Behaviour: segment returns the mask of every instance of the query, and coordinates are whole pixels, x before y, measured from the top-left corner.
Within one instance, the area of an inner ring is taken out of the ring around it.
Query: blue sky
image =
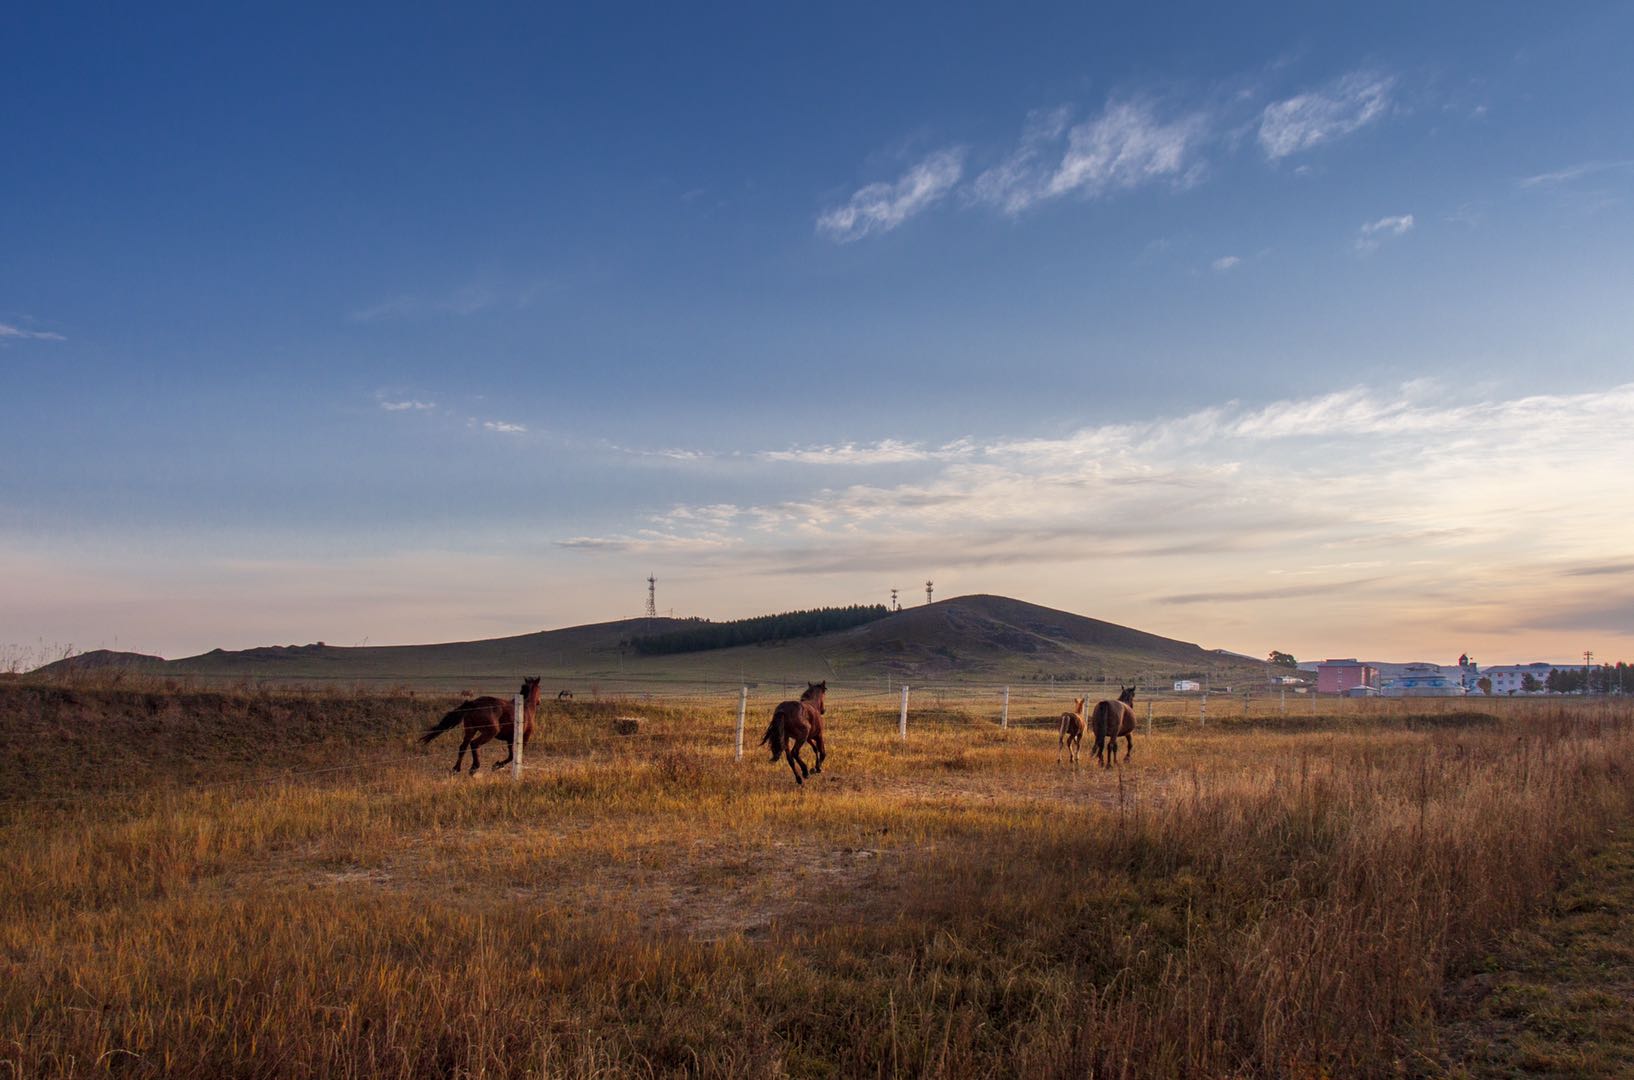
[[[1634,654],[1634,543],[1624,477],[1634,399],[1634,80],[1626,61],[1634,4],[1470,5],[988,7],[791,5],[451,10],[40,5],[9,17],[0,99],[0,571],[8,582],[0,639],[21,648],[115,646],[171,655],[272,642],[386,643],[488,636],[637,613],[649,571],[676,612],[728,618],[785,607],[875,600],[934,576],[941,594],[998,591],[1222,648],[1445,659],[1467,648],[1495,661]]]

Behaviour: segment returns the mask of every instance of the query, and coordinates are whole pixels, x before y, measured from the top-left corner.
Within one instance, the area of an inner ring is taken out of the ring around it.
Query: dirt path
[[[1634,826],[1622,827],[1559,897],[1550,913],[1541,921],[1512,935],[1488,962],[1486,970],[1451,988],[1445,1022],[1439,1033],[1439,1047],[1421,1071],[1430,1077],[1634,1077]]]

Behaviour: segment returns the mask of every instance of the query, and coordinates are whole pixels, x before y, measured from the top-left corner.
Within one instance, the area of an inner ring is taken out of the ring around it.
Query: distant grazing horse
[[[515,753],[515,717],[514,700],[483,696],[462,703],[422,736],[421,743],[428,743],[442,733],[464,722],[464,736],[452,771],[458,774],[466,749],[470,748],[471,758],[470,773],[475,774],[479,767],[478,748],[496,737],[510,746],[510,753],[493,767],[497,769],[511,762]],[[524,700],[522,742],[526,746],[532,732],[540,701],[540,677],[531,677],[524,680],[520,692]]]
[[[1135,725],[1135,715],[1133,705],[1136,687],[1120,688],[1120,695],[1116,701],[1106,700],[1098,702],[1092,714],[1091,723],[1094,734],[1094,755],[1106,768],[1117,762],[1117,740],[1120,736],[1126,739],[1126,760],[1132,752],[1132,735]]]
[[[781,755],[787,760],[798,786],[811,772],[819,772],[826,757],[823,734],[826,681],[809,685],[798,701],[784,701],[777,706],[760,745],[769,745],[773,763]],[[817,757],[814,765],[809,771],[798,751],[809,740]]]
[[[557,699],[559,701],[568,701],[572,700],[574,696],[572,691],[567,689],[563,689],[558,692]]]
[[[1075,706],[1074,711],[1061,713],[1059,725],[1058,762],[1060,761],[1062,748],[1066,749],[1070,755],[1071,762],[1076,766],[1079,760],[1079,751],[1082,738],[1086,729],[1086,719],[1084,713],[1086,698],[1074,698]]]

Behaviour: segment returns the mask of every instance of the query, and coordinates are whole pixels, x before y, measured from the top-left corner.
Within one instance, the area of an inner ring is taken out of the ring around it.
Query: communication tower
[[[898,600],[898,589],[893,587],[890,591],[891,595],[891,606],[890,610],[895,611],[901,610]]]
[[[655,577],[650,574],[647,580],[648,586],[648,595],[645,613],[647,618],[655,618],[657,614],[655,595]]]
[[[933,583],[930,579],[925,584],[927,604],[933,603]]]

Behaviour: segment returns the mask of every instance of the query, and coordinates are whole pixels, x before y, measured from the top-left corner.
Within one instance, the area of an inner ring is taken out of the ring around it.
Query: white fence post
[[[1003,690],[1003,700],[1001,716],[1001,728],[1007,728],[1008,724],[1008,716],[1010,700],[1010,689],[1007,685]]]
[[[512,765],[513,781],[520,781],[523,763],[523,747],[526,727],[525,702],[522,694],[516,694],[513,699]]]
[[[903,684],[901,694],[901,702],[899,718],[899,735],[901,739],[905,740],[907,736],[907,718],[909,702],[909,685]]]
[[[1205,691],[1200,698],[1200,727],[1206,726],[1207,691]]]
[[[744,734],[748,693],[748,686],[743,686],[740,692],[740,701],[736,725],[735,756],[736,760],[741,760],[743,756]]]
[[[1153,712],[1154,704],[1152,700],[1148,698],[1147,733],[1148,737],[1152,736],[1153,728]]]

